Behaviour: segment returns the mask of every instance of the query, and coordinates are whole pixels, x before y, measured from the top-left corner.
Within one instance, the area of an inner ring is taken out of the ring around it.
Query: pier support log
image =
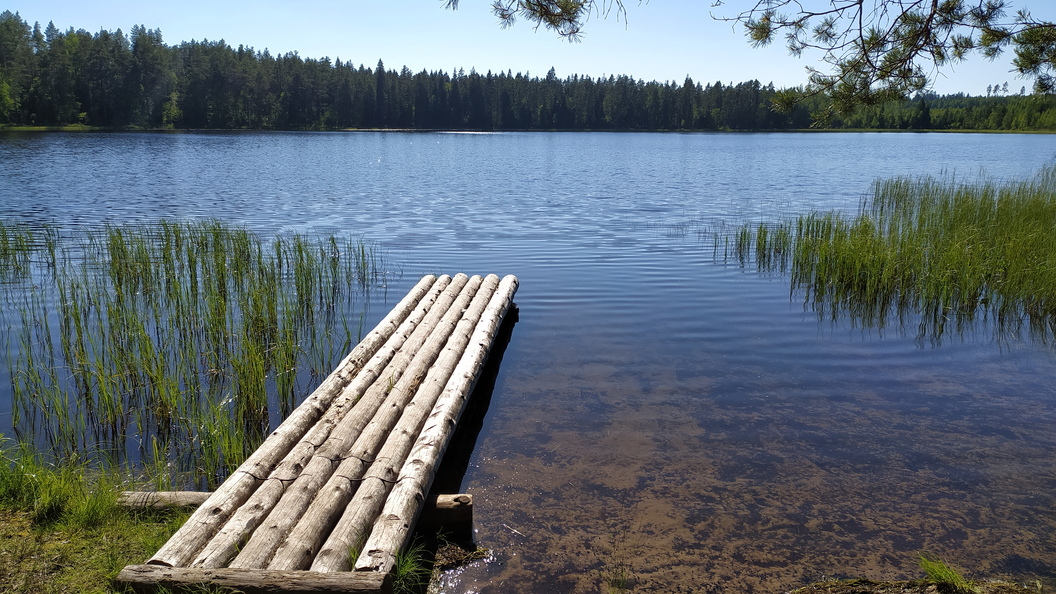
[[[213,494],[209,492],[183,491],[126,491],[119,494],[117,503],[121,506],[136,508],[194,507],[200,506]]]
[[[156,593],[160,587],[169,592],[199,593],[217,588],[228,588],[243,594],[342,594],[389,593],[393,587],[391,575],[374,572],[355,572],[326,574],[314,572],[292,571],[180,568],[171,568],[154,565],[132,565],[124,568],[116,579],[133,591],[140,594]]]
[[[419,530],[425,532],[443,532],[448,540],[471,542],[473,534],[473,496],[469,494],[457,494],[453,495],[434,495],[425,500],[418,525]]]

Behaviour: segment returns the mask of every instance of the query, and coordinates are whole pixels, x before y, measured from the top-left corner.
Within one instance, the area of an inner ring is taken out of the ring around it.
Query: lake
[[[917,553],[928,550],[971,575],[1056,576],[1056,352],[1044,340],[999,335],[984,322],[934,341],[918,339],[913,319],[901,327],[863,328],[845,319],[823,320],[789,289],[789,277],[728,260],[713,234],[748,221],[770,221],[816,209],[854,212],[874,179],[896,176],[1027,178],[1056,157],[1056,136],[943,134],[289,133],[0,134],[0,221],[87,227],[108,223],[215,218],[265,234],[348,233],[376,243],[385,253],[391,279],[371,295],[371,326],[425,273],[493,273],[519,276],[518,313],[488,399],[470,412],[463,477],[447,487],[475,494],[477,539],[492,557],[445,576],[444,592],[592,592],[621,571],[642,592],[782,592],[831,575],[892,579],[919,577]],[[0,374],[5,391],[10,381],[6,364]]]

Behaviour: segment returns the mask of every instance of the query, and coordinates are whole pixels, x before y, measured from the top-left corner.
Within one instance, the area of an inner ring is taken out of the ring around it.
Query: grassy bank
[[[883,328],[892,325],[914,325],[919,338],[939,340],[951,329],[962,329],[980,320],[993,325],[1001,335],[1051,340],[1056,330],[1056,242],[1056,168],[1050,166],[1030,180],[1016,182],[938,180],[931,178],[900,178],[876,182],[856,215],[849,216],[834,212],[812,213],[785,222],[745,225],[726,240],[727,252],[744,262],[753,261],[762,270],[790,272],[792,290],[821,315],[836,318],[844,314],[863,327]]]
[[[16,594],[63,593],[102,593],[117,592],[113,580],[125,565],[142,562],[161,546],[186,518],[185,514],[175,510],[135,510],[116,506],[117,496],[123,480],[120,474],[94,471],[73,461],[59,465],[44,461],[38,454],[12,446],[9,442],[0,454],[0,571],[0,591]]]

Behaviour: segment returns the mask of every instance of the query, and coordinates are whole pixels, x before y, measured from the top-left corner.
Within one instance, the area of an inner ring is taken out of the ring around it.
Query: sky
[[[188,40],[224,40],[233,47],[241,45],[278,55],[296,51],[302,58],[332,58],[373,67],[382,59],[387,69],[429,70],[528,73],[542,78],[552,66],[560,79],[575,74],[596,77],[626,74],[637,79],[682,82],[688,76],[701,83],[737,83],[754,79],[780,87],[800,85],[807,81],[806,65],[821,66],[818,54],[792,58],[781,44],[759,49],[752,48],[740,30],[712,16],[731,16],[737,9],[749,6],[749,0],[726,0],[725,5],[713,9],[711,0],[626,0],[627,15],[595,15],[588,21],[582,42],[570,43],[551,32],[524,22],[503,30],[489,8],[492,0],[461,0],[457,11],[445,9],[442,0],[325,0],[298,2],[271,0],[183,0],[177,3],[148,0],[9,0],[0,8],[17,12],[30,24],[53,22],[59,29],[128,30],[138,24],[161,30],[164,41],[172,46]],[[962,92],[972,95],[985,95],[987,86],[1008,82],[1010,93],[1033,84],[1011,72],[1011,55],[1007,54],[992,62],[978,56],[944,69],[934,79],[933,90],[941,94]],[[1035,17],[1047,17],[1038,10],[1047,0],[1035,0]]]

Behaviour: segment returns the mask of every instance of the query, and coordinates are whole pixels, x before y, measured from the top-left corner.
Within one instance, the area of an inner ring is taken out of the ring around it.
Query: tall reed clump
[[[973,582],[964,578],[961,574],[937,557],[928,553],[920,553],[918,560],[919,565],[929,580],[942,587],[947,591],[956,594],[975,594],[977,590]]]
[[[735,255],[743,262],[753,255],[760,269],[790,271],[793,290],[802,291],[807,301],[821,313],[827,312],[835,318],[845,312],[862,325],[882,328],[894,314],[902,321],[915,316],[919,338],[941,339],[951,322],[961,329],[981,315],[994,323],[1002,334],[1018,334],[1026,323],[1032,336],[1050,339],[1056,331],[1056,252],[1056,166],[1046,168],[1028,181],[1001,183],[986,181],[967,183],[929,178],[899,178],[875,182],[856,216],[815,212],[778,225],[759,225],[751,242],[751,227],[745,226],[737,235]]]
[[[53,231],[34,253],[44,266],[28,266],[30,274],[18,288],[5,291],[4,316],[14,323],[7,347],[15,430],[21,441],[61,457],[110,460],[152,477],[160,488],[174,481],[186,486],[213,486],[257,447],[270,427],[310,391],[356,339],[345,320],[362,318],[369,290],[382,274],[376,249],[360,240],[296,235],[266,241],[251,232],[212,221],[189,223],[158,222],[149,224],[113,226],[65,235]]]

